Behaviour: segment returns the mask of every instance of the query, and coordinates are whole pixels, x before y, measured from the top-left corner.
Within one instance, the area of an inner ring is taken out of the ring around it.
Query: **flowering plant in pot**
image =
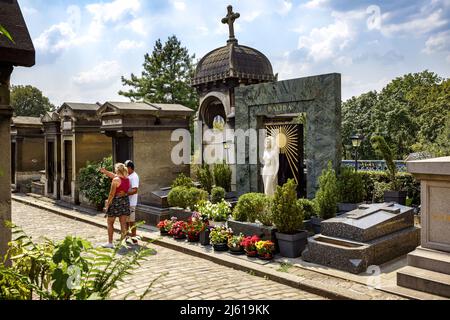
[[[206,226],[203,222],[199,214],[198,213],[194,213],[189,219],[187,223],[185,225],[184,233],[185,233],[187,237],[189,242],[195,242],[199,241],[199,236],[201,231],[203,231]]]
[[[275,249],[274,243],[272,241],[266,240],[268,241],[259,241],[255,243],[255,245],[258,255],[259,258],[265,260],[269,260],[273,259],[273,253]]]
[[[175,239],[183,239],[187,236],[186,235],[184,232],[184,231],[186,228],[186,222],[184,221],[177,221],[173,223],[172,227],[168,233]]]
[[[233,234],[232,230],[231,229],[224,226],[217,226],[211,230],[210,233],[210,241],[216,251],[224,251],[228,250],[228,240]]]
[[[168,220],[168,219],[161,221],[157,224],[157,228],[160,230],[160,234],[163,235],[167,235],[170,230],[171,229],[174,222],[173,219]]]
[[[235,235],[230,237],[228,240],[228,247],[231,253],[235,254],[239,254],[244,253],[244,249],[241,245],[242,240],[244,239],[244,236],[241,232],[239,235]]]
[[[249,236],[244,238],[241,242],[241,245],[244,249],[248,257],[255,257],[257,254],[256,243],[261,240],[258,236],[254,235],[253,236]]]

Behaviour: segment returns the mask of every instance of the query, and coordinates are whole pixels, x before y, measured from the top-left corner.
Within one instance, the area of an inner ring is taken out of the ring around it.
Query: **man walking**
[[[131,234],[130,234],[133,245],[138,243],[137,237],[136,224],[136,208],[138,200],[139,178],[138,174],[134,171],[135,167],[134,164],[130,159],[125,162],[128,172],[128,178],[130,182],[130,188],[127,194],[129,198],[130,206],[130,215],[127,222],[127,227],[129,231],[131,228]],[[112,179],[115,177],[115,174],[106,170],[105,168],[101,168],[100,172]]]

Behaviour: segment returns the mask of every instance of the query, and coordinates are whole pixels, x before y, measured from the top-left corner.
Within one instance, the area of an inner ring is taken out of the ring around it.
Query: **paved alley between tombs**
[[[149,246],[158,252],[143,262],[141,267],[128,277],[124,283],[119,283],[118,288],[113,291],[111,299],[124,299],[131,291],[136,293],[128,296],[128,299],[138,298],[146,289],[150,282],[164,273],[153,285],[145,299],[162,300],[198,300],[203,299],[214,300],[261,299],[324,299],[319,296],[240,271],[213,263],[209,261],[152,244]],[[62,240],[65,236],[70,235],[82,237],[97,245],[105,242],[106,236],[106,230],[89,224],[57,215],[53,213],[17,202],[12,202],[12,220],[36,241],[41,241],[46,237],[53,240]]]

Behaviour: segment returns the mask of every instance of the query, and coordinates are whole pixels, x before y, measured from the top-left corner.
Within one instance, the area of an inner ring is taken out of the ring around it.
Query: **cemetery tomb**
[[[420,246],[414,251],[408,254],[407,259],[408,265],[397,272],[397,284],[400,286],[433,294],[445,297],[450,298],[450,177],[450,157],[442,157],[440,158],[412,161],[407,161],[407,167],[408,171],[421,181],[421,239]]]
[[[361,205],[357,209],[337,217],[322,221],[322,233],[309,238],[307,248],[302,254],[302,258],[307,261],[357,274],[366,271],[370,265],[380,265],[415,249],[420,242],[420,229],[414,226],[414,213],[412,208],[392,203],[379,204]]]
[[[172,132],[178,129],[189,130],[189,123],[193,110],[178,104],[162,104],[147,102],[137,102],[133,103],[121,102],[106,102],[98,111],[98,116],[101,120],[101,131],[107,136],[112,138],[112,150],[114,162],[124,162],[131,159],[134,163],[136,172],[140,177],[139,196],[139,202],[136,212],[138,220],[144,220],[150,224],[157,224],[160,220],[168,217],[167,195],[168,191],[163,189],[170,186],[179,174],[183,172],[186,176],[190,176],[190,163],[175,164],[171,158],[172,149],[181,141],[171,141]]]
[[[41,184],[41,170],[45,169],[44,142],[43,126],[40,117],[13,117],[11,123],[11,150],[15,152],[11,155],[11,181],[13,186],[13,190],[20,192],[31,192],[32,183],[35,182],[39,185]],[[42,192],[43,195],[43,187]]]
[[[101,106],[97,104],[75,103],[64,103],[57,111],[60,118],[61,144],[61,163],[60,194],[61,200],[71,203],[76,204],[80,203],[80,197],[78,185],[78,173],[80,169],[86,166],[87,162],[97,162],[101,161],[112,154],[111,139],[100,132],[100,127],[101,123],[97,115],[97,111]]]
[[[45,146],[45,178],[44,180],[45,188],[44,195],[56,200],[60,198],[61,161],[61,133],[60,129],[61,121],[57,112],[47,112],[42,118],[42,122],[44,126]]]

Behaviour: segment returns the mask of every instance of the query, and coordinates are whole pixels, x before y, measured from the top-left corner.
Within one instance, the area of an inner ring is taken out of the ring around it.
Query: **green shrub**
[[[199,202],[208,200],[208,194],[205,190],[193,187],[191,188],[187,188],[186,201],[186,206],[183,208],[188,208],[193,211],[195,207]]]
[[[321,218],[326,219],[332,218],[336,215],[337,209],[337,204],[339,200],[339,194],[337,185],[337,181],[335,171],[332,166],[331,162],[328,163],[328,168],[322,171],[322,173],[319,179],[319,189],[316,194],[316,201],[318,208],[318,213]]]
[[[179,186],[170,190],[169,194],[168,195],[168,204],[172,207],[186,208],[188,200],[187,199],[188,190],[189,188],[181,186]]]
[[[293,179],[289,179],[283,186],[278,186],[273,198],[272,209],[273,221],[280,233],[293,234],[297,232],[297,230],[301,229],[303,225],[303,208],[297,203],[297,185]]]
[[[107,199],[110,191],[111,185],[111,179],[104,175],[98,170],[103,167],[109,171],[113,171],[112,157],[108,157],[103,159],[103,161],[93,163],[87,162],[86,167],[80,169],[79,174],[79,190],[87,199],[98,207],[103,207],[106,199]]]
[[[396,177],[397,172],[397,168],[394,162],[394,154],[382,136],[373,136],[371,139],[371,143],[373,148],[375,152],[382,156],[386,163],[387,168],[387,172],[389,176],[390,182],[392,183],[392,187],[393,191],[400,191],[400,185]]]
[[[202,216],[206,217],[210,220],[218,221],[226,221],[231,213],[231,204],[224,200],[218,203],[214,204],[209,201],[202,200],[196,205],[196,209]]]
[[[264,207],[262,211],[260,211],[257,217],[257,220],[263,224],[265,226],[272,226],[273,224],[273,216],[272,212],[273,198],[272,196],[266,196],[264,200]]]
[[[224,188],[226,192],[230,192],[231,190],[232,171],[230,166],[229,165],[224,163],[225,164],[214,164],[213,173],[214,177],[215,185]]]
[[[182,186],[187,187],[189,188],[194,187],[194,183],[191,178],[186,176],[182,173],[181,172],[173,182],[171,186],[172,189],[176,187]]]
[[[221,187],[213,187],[211,191],[211,199],[212,203],[218,203],[222,201],[225,197],[226,193],[225,189]]]
[[[122,249],[125,244],[125,240],[119,243],[114,249],[96,248],[89,241],[77,237],[67,236],[64,240],[56,242],[47,239],[44,243],[36,243],[18,227],[8,224],[12,229],[13,239],[9,244],[8,254],[13,262],[12,266],[8,266],[0,258],[0,300],[29,300],[33,299],[46,300],[101,300],[108,299],[112,290],[120,283],[125,281],[126,276],[139,268],[141,262],[153,254],[154,250],[143,247],[135,250],[129,250],[125,255]],[[153,282],[152,281],[140,298],[141,299],[148,293]]]
[[[304,212],[304,220],[308,220],[312,218],[310,217],[316,216],[318,211],[316,203],[312,200],[302,198],[297,200],[298,205],[302,207]]]
[[[200,202],[208,199],[208,194],[205,190],[199,189],[195,187],[188,188],[188,187],[179,186],[174,188],[169,192],[168,197],[168,202],[170,206],[175,207],[194,210],[195,206]]]
[[[209,165],[205,164],[203,164],[197,171],[196,173],[197,179],[200,183],[203,189],[207,191],[209,193],[211,193],[214,181],[213,180],[213,176],[210,169]]]
[[[364,201],[365,195],[365,191],[363,178],[356,172],[353,168],[343,167],[338,177],[339,201],[345,203],[359,203]]]
[[[375,182],[380,182],[389,183],[390,181],[389,177],[387,173],[383,171],[358,171],[358,174],[362,177],[363,181],[363,185],[365,190],[365,201],[374,202],[376,197],[379,197],[375,195]],[[402,190],[405,190],[409,199],[411,199],[411,203],[416,205],[420,204],[420,182],[414,178],[414,176],[409,173],[403,172],[399,172],[396,176],[397,180],[400,185]]]
[[[265,195],[261,193],[247,193],[239,197],[238,202],[233,212],[233,219],[237,221],[247,222],[245,221],[253,222],[257,219],[260,214],[264,209],[265,205]]]
[[[392,184],[391,182],[374,182],[374,186],[373,201],[379,203],[384,202],[384,193],[385,191],[389,191],[393,189]]]

